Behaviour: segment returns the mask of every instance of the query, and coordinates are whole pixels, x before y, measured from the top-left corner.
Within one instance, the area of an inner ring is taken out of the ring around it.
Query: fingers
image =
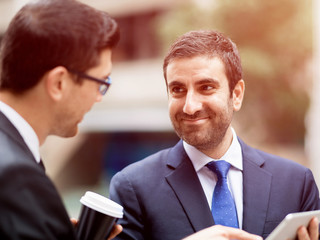
[[[309,223],[308,227],[307,228],[303,226],[302,226],[298,229],[297,234],[299,240],[317,240],[319,236],[319,222],[317,218],[313,218]]]
[[[122,232],[123,228],[121,225],[117,224],[116,223],[113,227],[113,228],[108,238],[108,240],[111,240],[116,237],[116,236]]]
[[[319,220],[317,218],[313,218],[310,222],[308,228],[309,235],[311,240],[317,240],[319,236]]]
[[[310,240],[308,232],[306,228],[307,227],[302,226],[300,227],[299,228],[297,232],[298,240]]]
[[[77,226],[78,220],[74,218],[71,218],[70,220],[73,226],[76,227]]]
[[[233,239],[242,240],[262,240],[262,238],[256,235],[250,234],[242,230],[234,228],[219,225],[215,225],[211,227],[209,227],[193,234],[183,239],[184,240],[206,240],[210,239],[221,240],[229,240]]]
[[[263,240],[263,238],[259,236],[252,234],[246,232],[242,230],[233,228],[229,228],[231,229],[228,229],[228,239],[246,240]]]

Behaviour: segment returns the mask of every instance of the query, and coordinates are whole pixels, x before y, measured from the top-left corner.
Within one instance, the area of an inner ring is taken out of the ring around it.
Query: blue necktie
[[[217,183],[214,190],[212,201],[212,214],[216,225],[217,224],[237,228],[239,228],[238,223],[236,209],[235,204],[230,191],[228,187],[227,180],[227,174],[230,168],[230,164],[223,160],[218,161],[214,161],[207,164],[207,167],[217,175],[218,179]]]

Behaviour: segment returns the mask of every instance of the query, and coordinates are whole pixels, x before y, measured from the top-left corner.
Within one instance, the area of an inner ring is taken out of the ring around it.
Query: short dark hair
[[[102,50],[108,48],[113,48],[119,40],[119,29],[115,20],[106,13],[98,10],[74,0],[38,0],[25,5],[15,16],[9,25],[7,30],[1,43],[0,68],[1,75],[0,82],[0,89],[4,89],[19,93],[29,89],[35,86],[46,72],[58,66],[62,66],[84,72],[90,68],[99,64],[99,55]]]
[[[167,67],[169,63],[173,60],[177,58],[189,58],[199,56],[215,57],[219,57],[225,65],[226,75],[228,79],[230,92],[232,92],[234,88],[238,81],[242,79],[242,69],[240,56],[237,48],[235,44],[230,39],[226,37],[221,33],[217,31],[209,30],[201,30],[197,31],[191,31],[183,35],[176,40],[171,46],[164,60],[163,69],[164,76],[167,83]]]

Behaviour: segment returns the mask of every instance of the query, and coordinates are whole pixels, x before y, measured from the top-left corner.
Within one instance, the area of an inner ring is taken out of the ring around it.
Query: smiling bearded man
[[[156,240],[178,240],[213,225],[221,225],[241,229],[266,238],[288,213],[319,209],[319,193],[311,171],[305,167],[286,159],[260,151],[249,146],[240,139],[231,125],[233,113],[241,109],[245,89],[240,58],[236,45],[228,38],[216,31],[192,31],[178,38],[169,50],[164,60],[163,69],[167,87],[170,118],[176,132],[181,139],[174,147],[163,150],[128,166],[112,178],[110,188],[110,197],[125,208],[124,218],[118,220],[125,230],[115,239]],[[310,223],[308,230],[304,228],[299,229],[298,233],[305,233],[306,238],[298,238],[316,240],[318,236],[317,221]],[[230,234],[222,231],[219,239],[227,239]],[[236,239],[243,239],[240,234]]]

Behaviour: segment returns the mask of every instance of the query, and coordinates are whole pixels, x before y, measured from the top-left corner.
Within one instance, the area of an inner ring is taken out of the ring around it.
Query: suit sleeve
[[[303,192],[302,196],[301,207],[301,211],[305,211],[316,210],[320,209],[319,191],[315,182],[315,180],[312,173],[310,169],[306,169],[308,170],[305,173],[305,180]]]
[[[59,196],[55,188],[50,180],[45,174],[41,168],[35,165],[27,164],[12,164],[0,170],[0,239],[14,240],[18,240],[22,239],[26,240],[30,239],[37,240],[43,239],[50,240],[70,240],[75,239],[75,234],[67,213]]]
[[[123,172],[119,172],[111,179],[110,188],[110,199],[118,203],[123,206],[124,210],[124,214],[123,218],[118,220],[118,223],[123,226],[123,232],[114,239],[118,240],[142,240],[146,238],[144,238],[143,229],[144,227],[142,223],[142,213],[138,198],[134,189],[131,183],[128,178]]]

